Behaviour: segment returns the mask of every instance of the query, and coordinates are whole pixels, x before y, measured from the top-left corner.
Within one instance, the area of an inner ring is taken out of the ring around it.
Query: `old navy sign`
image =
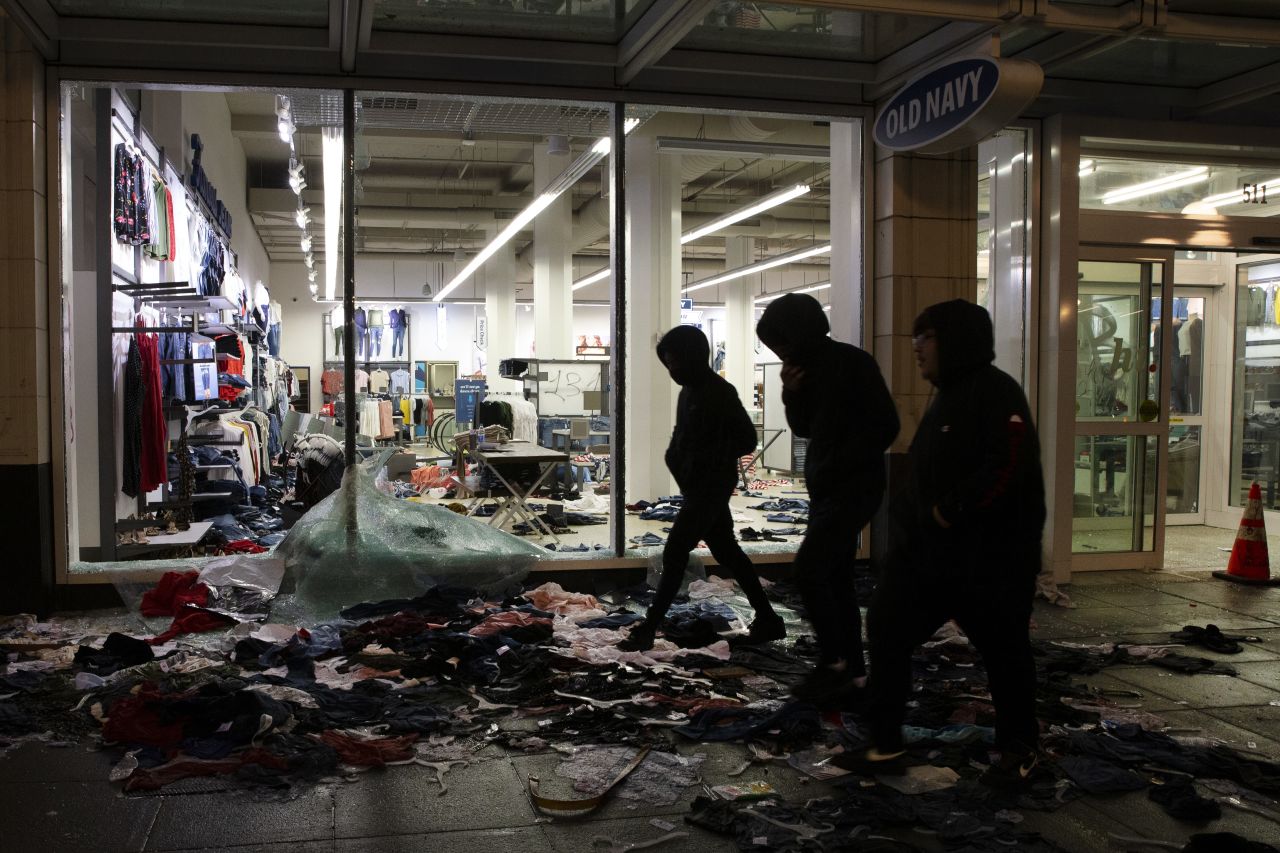
[[[1043,71],[1032,62],[985,57],[971,57],[950,62],[930,70],[908,84],[892,97],[879,113],[874,124],[874,140],[880,147],[897,151],[921,151],[925,153],[943,153],[971,145],[1003,127],[1035,98],[1043,82]]]

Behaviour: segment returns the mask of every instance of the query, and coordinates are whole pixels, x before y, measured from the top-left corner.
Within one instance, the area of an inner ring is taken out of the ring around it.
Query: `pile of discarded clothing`
[[[867,746],[855,707],[819,708],[788,695],[813,665],[813,644],[796,624],[791,643],[755,647],[731,643],[749,611],[731,581],[693,581],[649,652],[623,652],[617,647],[652,592],[631,589],[598,597],[543,583],[506,599],[483,599],[468,589],[439,586],[412,598],[357,604],[322,624],[303,626],[266,623],[272,581],[264,558],[238,559],[211,573],[174,574],[144,596],[141,612],[174,622],[155,637],[73,634],[28,618],[0,625],[0,644],[9,653],[0,676],[0,748],[33,738],[73,741],[92,735],[117,757],[111,776],[129,792],[153,790],[187,777],[218,776],[238,785],[287,791],[375,766],[425,763],[443,774],[490,745],[524,753],[557,749],[574,757],[561,775],[650,788],[657,777],[689,776],[681,785],[695,786],[697,757],[676,756],[679,744],[743,743],[743,769],[776,764],[832,786],[830,797],[787,803],[759,779],[703,791],[686,818],[688,823],[733,837],[741,850],[915,850],[893,834],[904,827],[926,828],[950,850],[1058,849],[1021,826],[1025,810],[1054,810],[1077,798],[1140,790],[1177,819],[1212,822],[1234,807],[1273,814],[1280,791],[1280,764],[1200,736],[1164,731],[1164,721],[1136,706],[1137,691],[1094,690],[1077,678],[1117,665],[1164,666],[1174,678],[1232,671],[1222,663],[1180,653],[1174,643],[1200,635],[1188,628],[1166,645],[1037,643],[1038,709],[1046,757],[1017,791],[988,788],[977,779],[991,762],[994,713],[981,661],[955,625],[945,626],[914,658],[916,686],[904,729],[910,767],[901,777],[864,778],[840,769],[831,758]]]

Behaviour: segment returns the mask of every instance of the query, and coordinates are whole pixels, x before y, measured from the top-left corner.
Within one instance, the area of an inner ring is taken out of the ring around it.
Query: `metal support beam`
[[[613,295],[610,315],[612,344],[610,401],[612,405],[611,419],[610,456],[617,463],[610,465],[610,502],[611,536],[615,557],[622,557],[626,550],[626,473],[623,461],[626,457],[629,424],[625,417],[628,394],[628,377],[626,366],[628,331],[626,218],[627,214],[625,167],[627,147],[623,103],[615,103],[612,118],[612,144],[608,175],[611,225],[610,240]]]
[[[343,301],[345,322],[343,330],[344,392],[344,435],[345,461],[348,468],[356,464],[356,440],[358,416],[356,412],[355,361],[355,325],[352,319],[355,315],[355,131],[355,91],[349,88],[343,92],[344,106],[342,214],[343,220],[342,237]]]
[[[775,79],[791,79],[801,82],[817,81],[847,85],[851,83],[870,82],[876,80],[876,67],[875,63],[793,57],[768,56],[682,49],[673,49],[652,65],[650,70],[674,71],[706,75],[730,75],[741,78],[757,76]]]
[[[0,6],[16,23],[46,61],[51,61],[57,59],[58,16],[48,0],[0,0]]]
[[[759,157],[763,156],[771,159],[790,160],[809,162],[826,162],[830,160],[830,147],[784,143],[755,143],[737,140],[705,139],[696,139],[669,137],[657,137],[657,148],[664,153],[710,154],[728,156]]]
[[[1280,93],[1280,62],[1265,66],[1201,88],[1195,93],[1195,105],[1189,113],[1194,117],[1199,117],[1252,102],[1259,99]]]
[[[866,95],[869,100],[878,100],[890,94],[914,76],[947,54],[956,53],[969,48],[985,47],[988,39],[998,31],[994,26],[975,23],[954,22],[943,26],[926,36],[900,49],[876,63],[875,85],[868,88]]]
[[[356,66],[356,56],[359,49],[368,47],[373,7],[373,0],[343,0],[340,42],[340,68],[343,73],[354,73]]]
[[[617,57],[617,84],[626,85],[643,69],[653,64],[670,50],[705,18],[717,0],[656,0],[624,35],[618,46]]]

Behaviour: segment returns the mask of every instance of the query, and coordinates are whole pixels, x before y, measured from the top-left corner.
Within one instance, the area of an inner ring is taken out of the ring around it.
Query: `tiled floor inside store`
[[[319,787],[290,802],[266,802],[228,785],[181,783],[147,796],[125,795],[106,778],[113,758],[80,745],[58,748],[28,743],[0,758],[0,837],[6,850],[109,851],[222,849],[314,853],[321,851],[588,851],[596,838],[610,839],[620,849],[665,835],[668,823],[689,835],[652,848],[669,853],[736,850],[733,840],[683,823],[698,786],[689,787],[673,806],[650,806],[616,797],[585,820],[548,822],[533,811],[525,785],[529,775],[539,776],[547,796],[579,797],[552,770],[563,757],[554,752],[506,754],[493,745],[447,776],[447,793],[435,782],[435,771],[417,765],[362,773],[356,781]],[[1205,569],[1217,566],[1212,559],[1199,567],[1154,573],[1102,572],[1079,575],[1067,590],[1076,607],[1068,609],[1036,601],[1035,638],[1160,643],[1184,625],[1214,623],[1226,630],[1259,636],[1238,655],[1221,655],[1198,649],[1189,653],[1231,662],[1239,676],[1183,675],[1149,667],[1115,667],[1081,679],[1091,685],[1139,691],[1141,708],[1162,717],[1171,728],[1217,738],[1250,753],[1280,756],[1280,589],[1247,588],[1212,579]],[[1222,819],[1205,826],[1177,822],[1141,792],[1085,797],[1051,813],[1024,811],[1020,828],[1036,830],[1067,851],[1131,849],[1109,841],[1108,832],[1184,844],[1191,832],[1229,829],[1255,840],[1280,843],[1280,822],[1227,807]],[[681,754],[703,753],[702,777],[708,786],[763,778],[787,799],[804,802],[835,790],[781,763],[754,766],[743,776],[730,777],[746,757],[742,745],[680,742]],[[923,850],[944,850],[934,837],[902,828],[891,833]],[[1207,549],[1227,531],[1187,533],[1188,547]]]

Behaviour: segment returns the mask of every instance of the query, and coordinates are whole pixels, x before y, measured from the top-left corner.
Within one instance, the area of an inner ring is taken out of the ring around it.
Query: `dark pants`
[[[831,664],[843,659],[854,676],[865,675],[861,636],[861,616],[856,596],[854,571],[859,533],[870,520],[880,503],[882,492],[873,490],[861,496],[811,498],[809,521],[804,538],[794,561],[795,580],[817,639],[822,664]]]
[[[400,358],[404,353],[405,327],[401,326],[399,327],[392,327],[392,358]]]
[[[690,552],[703,540],[719,564],[721,574],[728,573],[737,581],[757,615],[771,615],[773,611],[752,564],[735,539],[727,496],[702,498],[686,495],[663,551],[663,570],[655,598],[646,616],[654,628],[658,627],[678,592],[686,570]]]
[[[868,634],[871,647],[871,662],[869,722],[873,743],[883,751],[902,749],[901,732],[907,701],[912,689],[912,652],[949,619],[954,619],[983,658],[996,715],[996,744],[1002,748],[1037,746],[1039,733],[1035,712],[1036,674],[1029,633],[1035,577],[1029,575],[1025,582],[1009,581],[1001,584],[967,583],[933,574],[916,573],[896,560],[890,564],[875,593],[868,615]]]

